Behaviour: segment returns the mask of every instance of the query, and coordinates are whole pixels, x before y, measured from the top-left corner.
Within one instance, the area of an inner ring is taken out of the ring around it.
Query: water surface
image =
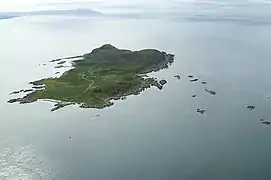
[[[0,21],[0,37],[2,45],[0,52],[1,69],[0,110],[0,179],[28,179],[87,180],[91,179],[100,180],[173,180],[177,179],[198,180],[249,180],[255,179],[268,180],[271,176],[269,172],[271,143],[271,127],[259,123],[261,118],[271,119],[270,109],[271,102],[267,97],[271,96],[270,73],[271,26],[265,23],[251,24],[227,21],[191,21],[175,19],[136,19],[124,18],[82,19],[46,17],[31,17]],[[6,104],[10,97],[9,93],[15,90],[29,87],[28,82],[37,79],[54,75],[57,71],[48,61],[58,58],[83,54],[106,43],[110,43],[117,47],[135,50],[147,48],[156,48],[176,55],[175,63],[169,68],[153,75],[160,78],[164,78],[169,81],[161,93],[156,89],[150,89],[137,96],[130,96],[127,100],[116,102],[115,106],[103,110],[83,109],[74,106],[65,108],[55,112],[50,112],[51,104],[47,102],[39,102],[27,105]],[[189,82],[188,75],[193,75],[201,80],[208,81],[207,85]],[[203,90],[207,88],[216,91],[217,95],[213,97]],[[207,110],[204,116],[196,113],[197,108],[202,108]],[[255,111],[250,111],[245,107],[252,104],[257,106]],[[180,74],[180,80],[173,77]],[[197,98],[191,98],[195,93]]]

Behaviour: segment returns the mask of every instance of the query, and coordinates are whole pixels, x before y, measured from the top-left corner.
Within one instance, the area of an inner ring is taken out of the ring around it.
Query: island
[[[205,93],[206,92],[212,95],[216,95],[216,92],[214,91],[210,91],[212,90],[205,89]]]
[[[72,69],[65,72],[59,77],[53,78],[46,78],[29,83],[36,87],[43,87],[41,88],[36,88],[30,93],[21,98],[12,99],[7,102],[12,103],[17,102],[21,104],[30,103],[40,100],[49,100],[57,103],[52,110],[53,111],[71,104],[77,104],[83,108],[96,108],[100,109],[114,105],[113,104],[112,100],[124,99],[130,95],[137,95],[141,92],[151,87],[156,87],[161,90],[162,90],[167,81],[165,80],[160,80],[147,76],[147,73],[159,71],[168,67],[174,62],[174,55],[163,52],[153,49],[148,49],[137,51],[119,49],[109,44],[104,45],[95,49],[90,53],[75,57],[80,58],[72,62]],[[63,62],[64,57],[60,59],[53,60],[49,62],[56,63]]]
[[[257,107],[253,105],[249,105],[248,107],[247,105],[247,109],[252,110],[253,110]]]
[[[200,115],[205,115],[203,114],[207,111],[204,109],[197,109],[197,113],[202,114]]]

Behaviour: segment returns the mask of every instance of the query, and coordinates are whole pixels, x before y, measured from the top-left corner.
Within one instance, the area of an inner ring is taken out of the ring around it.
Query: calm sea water
[[[271,57],[271,26],[267,23],[248,23],[225,21],[192,21],[172,19],[133,19],[119,18],[85,19],[45,17],[33,17],[0,21],[0,41],[1,39],[0,58],[1,65],[0,112],[0,179],[59,180],[139,180],[244,180],[269,180],[271,176],[269,168],[271,164],[271,127],[260,123],[260,118],[271,119],[271,100],[267,100],[271,93],[270,75]],[[6,101],[12,97],[9,92],[28,87],[27,82],[41,78],[53,76],[56,71],[48,61],[57,58],[83,54],[106,43],[110,43],[118,47],[135,50],[147,48],[156,48],[176,55],[175,63],[169,68],[153,75],[160,78],[164,78],[169,81],[162,92],[152,88],[137,96],[130,96],[127,100],[119,101],[112,107],[101,110],[68,107],[55,112],[50,112],[51,104],[47,102],[39,102],[27,105],[7,104]],[[194,75],[201,80],[208,81],[207,85],[189,82],[188,75]],[[207,110],[204,116],[196,113],[197,108],[202,108]],[[205,92],[205,88],[216,91],[217,95],[212,96]],[[247,110],[246,105],[256,105],[256,111]],[[177,80],[174,75],[180,75],[181,79]],[[195,93],[197,98],[191,98]]]

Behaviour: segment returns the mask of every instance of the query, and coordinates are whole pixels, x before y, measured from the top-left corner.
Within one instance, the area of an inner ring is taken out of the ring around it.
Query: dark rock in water
[[[211,91],[207,89],[205,89],[205,91],[212,95],[216,95],[216,92],[215,91]]]
[[[120,100],[124,100],[128,98],[124,96],[120,98],[122,99]]]
[[[34,99],[30,99],[23,97],[24,98],[19,98],[18,101],[20,104],[26,104],[38,101]]]
[[[20,98],[15,98],[17,99],[11,99],[6,102],[10,103],[15,103],[20,101]]]
[[[207,110],[201,109],[197,109],[197,113],[199,113],[203,115],[206,111]]]
[[[208,83],[204,81],[200,82],[203,84],[207,84]]]
[[[45,87],[42,85],[36,85],[32,87],[35,89],[43,89]]]
[[[51,109],[52,112],[57,110],[61,108],[63,108],[70,105],[73,105],[75,103],[67,102],[61,102],[56,104],[55,103],[54,108]]]
[[[18,102],[20,104],[24,104],[31,103],[36,101],[38,100],[28,98],[27,99],[25,95],[24,97],[20,98],[11,99],[6,102],[10,103],[14,103]],[[30,92],[30,88],[29,90],[21,90],[18,92]],[[32,88],[31,91],[33,91]]]
[[[48,65],[44,63],[43,66],[44,66]]]
[[[59,74],[61,72],[57,72],[54,74]]]
[[[191,96],[194,98],[197,96],[195,95]]]
[[[28,92],[32,92],[34,90],[32,89],[27,89],[22,91],[25,93]]]
[[[162,52],[163,55],[165,56],[168,63],[171,64],[175,61],[174,60],[175,55],[171,54],[167,54],[166,52]]]
[[[248,108],[246,109],[253,110],[256,108],[256,107],[252,105],[250,105],[246,107]]]
[[[163,86],[161,85],[156,87],[160,90],[164,89],[163,88]]]
[[[162,90],[163,89],[163,85],[161,85],[161,82],[154,81],[153,80],[152,85],[156,87],[160,90]],[[139,91],[140,92],[135,92],[138,94],[141,92]],[[134,94],[135,94],[135,93],[134,92]]]
[[[270,99],[270,97],[267,98]]]
[[[270,121],[264,121],[261,123],[268,125],[270,125],[271,124]]]
[[[187,77],[192,78],[195,76],[190,75]]]
[[[26,93],[27,92],[32,92],[34,90],[32,89],[27,89],[25,90],[15,91],[9,94],[18,94],[22,92]],[[36,88],[35,86],[34,88]]]
[[[199,80],[197,79],[194,79],[190,80],[190,82],[195,82]]]
[[[163,79],[164,80],[160,80],[159,82],[162,86],[166,84],[167,82],[167,81]]]
[[[180,80],[180,75],[175,75],[174,77]]]
[[[66,61],[61,61],[56,64],[60,65],[66,63]]]
[[[14,94],[18,94],[22,91],[13,91],[15,92],[11,92],[10,95]]]
[[[61,65],[57,65],[59,66],[55,66],[55,68],[63,68],[65,66]]]
[[[51,112],[53,112],[61,108],[65,108],[63,107],[67,106],[67,104],[59,103],[58,103],[53,106],[55,107],[51,109]]]
[[[271,122],[263,119],[260,119],[260,122],[264,124],[269,125],[271,124]]]
[[[71,139],[71,136],[69,136],[69,139]]]
[[[55,59],[48,62],[55,62],[63,60],[60,58],[59,59]]]
[[[140,91],[136,91],[138,92],[134,92],[133,95],[139,95],[140,93]],[[160,87],[158,87],[160,91],[161,89],[162,91],[162,85],[160,90]]]

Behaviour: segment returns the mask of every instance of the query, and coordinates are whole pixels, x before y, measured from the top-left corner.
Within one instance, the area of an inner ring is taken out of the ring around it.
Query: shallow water
[[[269,172],[271,143],[271,127],[260,123],[261,118],[271,119],[270,109],[271,101],[267,97],[271,96],[270,71],[270,36],[271,27],[267,24],[247,24],[235,22],[192,21],[171,19],[132,19],[126,18],[82,19],[43,17],[31,17],[0,21],[0,28],[2,48],[0,48],[1,73],[0,106],[0,179],[30,179],[85,180],[89,179],[102,180],[138,179],[155,180],[176,179],[199,180],[257,179],[268,180],[271,176]],[[27,105],[7,104],[7,100],[12,97],[8,94],[15,90],[29,87],[28,82],[37,79],[54,75],[57,70],[48,61],[58,58],[83,54],[106,43],[110,43],[118,47],[135,50],[147,48],[156,48],[176,55],[175,63],[169,68],[153,75],[159,78],[165,78],[168,82],[162,92],[152,88],[137,96],[131,96],[126,100],[116,102],[114,106],[103,110],[83,109],[74,106],[65,108],[55,112],[50,112],[51,104],[47,102],[39,102]],[[206,85],[189,82],[188,75],[193,75],[201,81],[207,81]],[[248,111],[246,105],[256,105],[256,111]],[[207,109],[204,115],[198,114],[196,109]],[[215,96],[206,93],[205,88],[216,92]],[[180,81],[173,76],[180,75]],[[191,98],[195,93],[197,98]]]

